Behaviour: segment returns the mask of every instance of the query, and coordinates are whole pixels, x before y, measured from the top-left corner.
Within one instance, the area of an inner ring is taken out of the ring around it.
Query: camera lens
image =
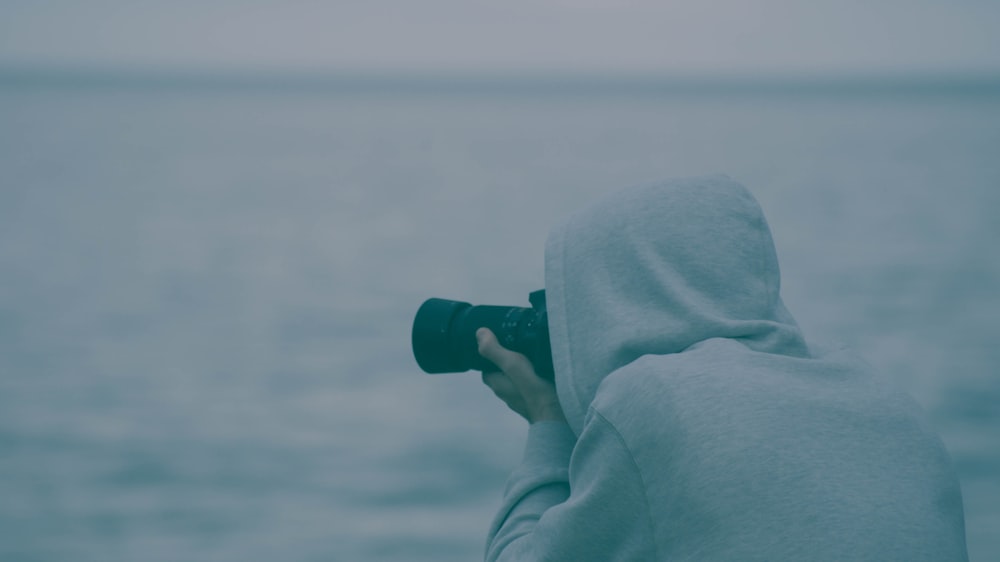
[[[422,304],[415,317],[411,336],[414,356],[421,369],[431,374],[459,372],[470,370],[495,371],[497,367],[479,355],[475,332],[482,326],[492,330],[503,347],[526,355],[532,362],[541,377],[552,378],[552,362],[547,329],[547,318],[544,307],[544,298],[539,290],[539,296],[531,298],[534,308],[486,305],[474,306],[466,302],[435,298],[429,299]]]
[[[480,327],[490,328],[505,347],[512,348],[516,345],[514,338],[519,318],[527,308],[483,305],[475,306],[465,302],[433,298],[427,300],[418,310],[413,326],[412,341],[415,358],[422,369],[431,374],[467,371],[471,369],[490,371],[498,369],[479,355],[475,332]]]

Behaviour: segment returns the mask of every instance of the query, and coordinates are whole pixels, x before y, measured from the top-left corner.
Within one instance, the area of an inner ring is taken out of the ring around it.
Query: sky
[[[1000,73],[1000,2],[993,0],[491,0],[319,0],[0,0],[0,65],[68,65],[347,71],[424,71],[732,74],[789,73]]]

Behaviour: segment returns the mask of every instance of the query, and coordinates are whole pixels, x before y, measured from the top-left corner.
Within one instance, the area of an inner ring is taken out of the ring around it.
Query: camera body
[[[414,356],[421,369],[430,374],[460,372],[473,369],[487,372],[499,370],[496,366],[479,355],[475,332],[482,327],[490,328],[504,348],[524,354],[532,363],[536,372],[540,377],[550,380],[554,378],[544,289],[529,294],[530,308],[489,305],[474,306],[466,302],[435,298],[428,299],[421,305],[414,319],[411,338]]]

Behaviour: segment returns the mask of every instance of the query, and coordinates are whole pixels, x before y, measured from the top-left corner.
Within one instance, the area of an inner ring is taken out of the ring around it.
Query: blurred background
[[[527,428],[471,374],[427,376],[410,357],[409,328],[418,304],[430,296],[526,307],[528,292],[543,286],[542,246],[550,226],[609,190],[670,177],[723,172],[751,187],[769,216],[783,268],[785,301],[811,339],[849,342],[924,405],[956,462],[964,492],[972,560],[1000,560],[1000,346],[1000,250],[1000,4],[986,1],[868,0],[674,2],[579,0],[409,2],[6,0],[0,1],[0,561],[465,561],[478,559],[507,475],[519,459]]]

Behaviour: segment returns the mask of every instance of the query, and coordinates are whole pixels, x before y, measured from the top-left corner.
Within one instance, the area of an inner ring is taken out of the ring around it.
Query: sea
[[[527,307],[527,293],[543,287],[543,246],[549,228],[589,202],[617,188],[677,177],[723,172],[748,186],[762,204],[774,234],[783,274],[783,298],[810,340],[848,343],[921,404],[952,455],[963,489],[971,559],[1000,560],[1000,88],[995,82],[744,82],[561,80],[544,77],[481,79],[214,80],[210,77],[0,74],[0,561],[11,562],[478,561],[507,476],[520,459],[528,425],[494,397],[475,372],[428,375],[413,360],[409,334],[416,309],[428,297]]]

